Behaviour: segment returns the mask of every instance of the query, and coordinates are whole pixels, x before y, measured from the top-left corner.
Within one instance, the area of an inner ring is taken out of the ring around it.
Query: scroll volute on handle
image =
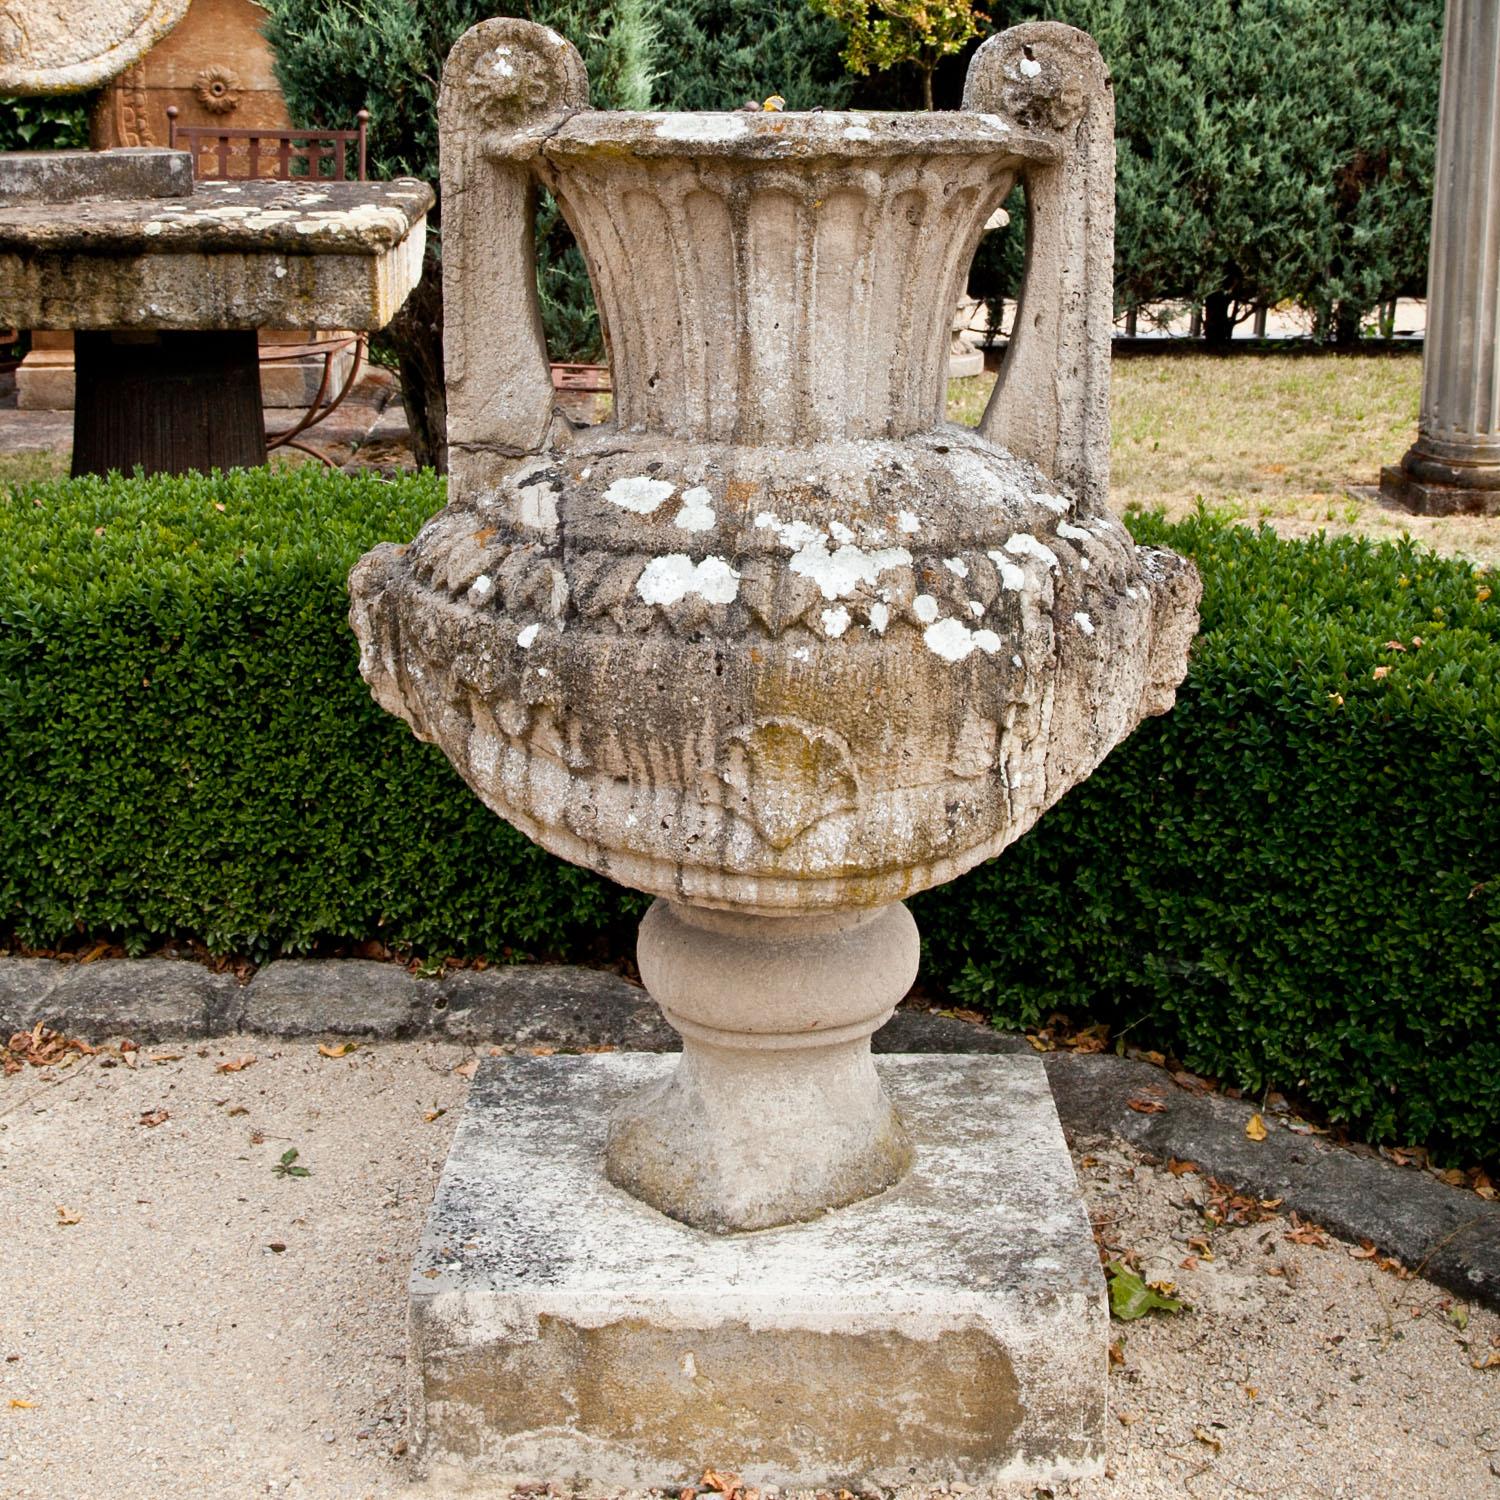
[[[1056,137],[1063,151],[1055,163],[1028,162],[1020,169],[1027,203],[1026,269],[1011,339],[997,384],[978,429],[985,438],[1036,464],[1059,485],[1075,493],[1083,514],[1101,513],[1108,504],[1110,342],[1113,324],[1114,113],[1110,76],[1096,45],[1086,33],[1058,22],[1034,22],[1015,27],[987,41],[970,61],[962,108],[999,116],[1020,131]]]
[[[539,25],[513,19],[493,19],[474,26],[455,43],[444,68],[440,99],[441,197],[445,324],[464,329],[465,337],[444,340],[450,465],[461,492],[479,493],[519,455],[542,449],[552,423],[554,396],[536,286],[534,238],[535,182],[530,163],[561,119],[588,105],[588,78],[580,55],[561,35]]]

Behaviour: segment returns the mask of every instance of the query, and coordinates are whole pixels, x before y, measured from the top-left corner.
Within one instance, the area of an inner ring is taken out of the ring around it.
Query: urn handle
[[[1113,324],[1114,111],[1110,76],[1096,45],[1087,33],[1057,22],[1030,22],[987,40],[970,62],[963,101],[965,110],[997,115],[1021,131],[1056,139],[1061,150],[1054,161],[1027,160],[1020,171],[1028,208],[1025,271],[1012,337],[994,391],[977,430],[984,437],[1035,463],[1055,481],[1073,491],[1086,512],[1102,511],[1108,504],[1110,342]]]
[[[536,282],[534,227],[536,188],[530,162],[567,114],[588,106],[588,79],[580,54],[565,38],[542,25],[508,18],[483,21],[466,32],[452,48],[444,68],[439,104],[445,364],[450,467],[481,489],[498,464],[544,447],[553,421],[554,397]]]

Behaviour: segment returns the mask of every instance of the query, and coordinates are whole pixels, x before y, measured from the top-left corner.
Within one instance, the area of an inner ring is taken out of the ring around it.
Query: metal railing
[[[195,176],[204,180],[228,180],[232,177],[291,180],[350,180],[348,165],[351,146],[356,159],[356,181],[367,181],[367,129],[370,111],[361,108],[356,117],[358,124],[355,130],[239,128],[177,124],[178,107],[168,106],[168,148],[188,150],[192,156]],[[305,171],[294,178],[294,164],[301,164]],[[326,163],[331,172],[322,171]]]

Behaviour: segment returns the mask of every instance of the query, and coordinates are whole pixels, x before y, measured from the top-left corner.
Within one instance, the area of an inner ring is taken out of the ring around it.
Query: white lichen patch
[[[511,475],[509,482],[516,494],[515,514],[520,525],[552,533],[556,531],[558,524],[557,504],[559,492],[556,482],[542,477],[551,466],[544,460],[529,463]]]
[[[706,487],[696,486],[682,493],[680,508],[673,524],[680,529],[695,532],[712,530],[716,523],[716,515],[712,505],[712,494]]]
[[[164,226],[162,222],[158,221],[149,221],[142,226],[142,232],[147,236],[155,236],[162,233]]]
[[[1068,500],[1062,497],[1048,494],[1038,493],[1030,497],[1037,503],[1057,515],[1065,515],[1070,507]]]
[[[967,578],[969,574],[968,564],[960,557],[944,559],[944,567],[960,579]]]
[[[882,602],[876,602],[869,607],[868,614],[869,627],[879,634],[884,633],[889,623],[889,610],[888,605]]]
[[[492,593],[494,586],[493,579],[487,574],[481,573],[471,585],[468,591],[468,597],[471,602],[478,603],[483,601]]]
[[[794,552],[789,565],[790,572],[808,578],[817,585],[824,598],[831,601],[847,597],[862,585],[873,585],[883,571],[912,564],[912,555],[904,548],[894,547],[867,549],[843,540],[831,551],[828,534],[806,522],[796,521],[783,523],[771,512],[761,512],[756,519],[757,528],[774,530],[781,545]],[[843,533],[852,539],[854,533],[842,526]]]
[[[1073,616],[1074,623],[1083,635],[1090,636],[1094,635],[1095,628],[1089,615],[1085,612],[1076,612]]]
[[[855,141],[866,141],[874,139],[874,132],[868,127],[860,125],[853,125],[845,128],[842,134],[844,139]]]
[[[826,635],[830,638],[837,638],[843,635],[851,622],[850,612],[842,605],[821,611],[821,619]]]
[[[1058,523],[1056,530],[1059,537],[1069,540],[1085,543],[1094,540],[1094,534],[1087,529],[1063,520]]]
[[[530,648],[535,641],[540,631],[541,627],[539,623],[532,623],[522,628],[517,634],[516,641],[517,646],[524,650]]]
[[[988,654],[993,654],[1000,649],[1000,640],[994,631],[986,630],[971,630],[957,618],[948,618],[931,625],[924,633],[924,642],[931,651],[950,662],[963,661],[977,648]]]
[[[906,534],[916,534],[921,528],[921,523],[915,514],[908,510],[899,511],[897,519],[900,530]]]
[[[830,521],[828,529],[831,537],[839,543],[847,544],[855,542],[855,533],[846,525],[839,520]]]
[[[666,115],[656,127],[656,136],[664,139],[700,143],[728,142],[744,136],[748,128],[744,119],[736,114],[676,113]]]
[[[847,597],[862,585],[874,584],[883,571],[912,563],[912,556],[905,548],[889,548],[866,550],[854,545],[842,545],[830,553],[827,540],[820,535],[796,552],[789,563],[790,572],[807,577],[816,584],[825,598],[831,600]]]
[[[978,113],[975,117],[977,121],[992,129],[1003,132],[1007,132],[1011,129],[1009,123],[1000,116],[990,113]]]
[[[1090,559],[1086,557],[1080,557],[1079,562],[1081,570],[1085,571],[1089,571],[1091,567]]]
[[[654,513],[675,491],[676,486],[669,482],[644,476],[631,476],[613,481],[605,492],[604,498],[622,509],[635,514],[646,515]]]
[[[1020,73],[1025,77],[1029,78],[1037,76],[1041,71],[1042,65],[1040,61],[1023,55],[1019,62]]]
[[[922,594],[916,596],[913,601],[913,611],[919,621],[924,624],[930,624],[938,619],[939,609],[937,602],[933,596]]]
[[[991,550],[986,554],[996,566],[1003,589],[1020,592],[1024,587],[1026,582],[1026,575],[1024,569],[1006,557],[1002,551]]]
[[[967,606],[971,614],[976,618],[982,617],[984,613],[984,604],[980,601],[971,599],[967,601]]]
[[[762,512],[757,515],[754,525],[759,529],[769,529],[775,531],[781,544],[789,550],[795,551],[824,537],[820,529],[806,522],[796,521],[783,523],[772,512]]]
[[[736,598],[740,576],[723,559],[711,556],[695,564],[686,554],[677,553],[653,558],[637,580],[637,594],[647,604],[665,606],[677,603],[689,594],[695,594],[712,604],[728,604]]]
[[[1051,569],[1056,569],[1060,566],[1056,554],[1047,546],[1028,533],[1015,533],[1003,545],[1005,551],[1015,556],[1031,556],[1046,563]]]

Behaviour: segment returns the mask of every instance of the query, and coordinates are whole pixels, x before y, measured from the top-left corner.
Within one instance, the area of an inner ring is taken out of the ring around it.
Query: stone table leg
[[[224,331],[78,331],[75,342],[76,386],[72,475],[129,472],[138,465],[148,474],[260,466],[266,462],[257,335],[254,330]]]
[[[1424,514],[1500,514],[1500,229],[1500,8],[1491,0],[1447,0],[1430,255],[1422,398],[1418,438],[1399,464],[1382,470],[1381,492],[1408,509]]]

